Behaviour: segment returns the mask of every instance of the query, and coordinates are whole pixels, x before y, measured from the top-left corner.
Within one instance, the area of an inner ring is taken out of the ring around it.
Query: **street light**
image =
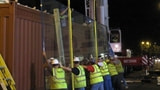
[[[142,55],[144,52],[147,53],[149,52],[149,48],[151,47],[151,42],[147,41],[142,41],[141,44],[141,51]]]
[[[152,44],[148,41],[143,41],[142,40],[141,45],[147,46],[150,46]]]
[[[144,45],[146,43],[143,41],[142,40],[141,45]]]
[[[150,45],[150,42],[147,41],[146,44],[147,46]]]

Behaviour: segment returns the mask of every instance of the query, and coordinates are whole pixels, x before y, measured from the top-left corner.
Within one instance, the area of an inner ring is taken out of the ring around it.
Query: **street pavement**
[[[128,76],[127,74],[125,78],[128,85],[128,89],[123,89],[126,90],[160,90],[160,85],[157,85],[157,78],[153,76],[147,77],[145,75],[145,71],[141,70],[143,71],[134,71],[128,74]]]
[[[129,86],[128,89],[125,90],[160,90],[160,86],[157,86],[156,83],[129,83],[128,86]]]

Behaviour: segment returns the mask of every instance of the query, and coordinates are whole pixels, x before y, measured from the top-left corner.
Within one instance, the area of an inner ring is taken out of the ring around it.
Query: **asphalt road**
[[[131,83],[127,85],[129,86],[128,89],[125,90],[160,90],[160,86],[157,86],[156,83]]]
[[[128,89],[123,89],[126,90],[160,90],[160,85],[157,85],[157,78],[153,76],[147,77],[149,76],[146,77],[144,73],[144,71],[135,71],[131,72],[128,76],[127,74],[126,79],[128,85]]]

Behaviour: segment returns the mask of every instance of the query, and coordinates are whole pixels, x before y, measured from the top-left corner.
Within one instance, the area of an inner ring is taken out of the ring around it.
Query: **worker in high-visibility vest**
[[[59,63],[58,59],[53,58],[49,58],[52,60],[51,63],[53,67],[52,66],[52,71],[53,79],[52,77],[53,81],[53,82],[50,89],[53,90],[67,90],[67,84],[65,78],[65,71],[60,67],[60,63]]]
[[[118,56],[116,55],[114,56],[114,61],[116,68],[118,72],[118,77],[120,79],[120,81],[123,81],[123,84],[124,84],[125,88],[128,88],[128,86],[125,79],[124,79],[124,69],[120,60],[118,59]],[[122,87],[121,87],[122,88]],[[121,90],[122,90],[122,89]]]
[[[108,65],[107,64],[108,60],[101,56],[98,58],[98,65],[100,68],[104,81],[104,90],[112,90],[113,89],[112,86],[111,77],[108,69]]]
[[[84,68],[88,70],[87,71],[91,72],[90,73],[90,80],[91,90],[104,90],[103,82],[103,78],[100,70],[98,66],[95,62],[95,60],[91,59],[93,60],[90,60],[88,65],[83,65]]]
[[[45,81],[46,85],[45,86],[47,90],[50,90],[53,83],[53,79],[52,70],[52,64],[51,64],[53,59],[55,58],[52,57],[48,59],[47,58],[46,63],[45,62],[43,66],[45,69],[44,68],[45,72],[44,70],[45,76]]]
[[[115,65],[113,61],[113,59],[115,58],[111,57],[108,63],[108,69],[111,76],[112,85],[114,90],[119,90],[120,86],[120,82],[118,78],[118,72]]]
[[[86,79],[85,72],[84,68],[80,65],[80,61],[79,57],[74,57],[74,67],[72,68],[67,67],[63,66],[61,66],[62,68],[73,73],[74,75],[74,84],[75,90],[85,90],[86,84]]]

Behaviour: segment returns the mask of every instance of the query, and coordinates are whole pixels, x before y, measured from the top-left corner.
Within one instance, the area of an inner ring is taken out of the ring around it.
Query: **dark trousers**
[[[112,85],[114,89],[115,90],[122,90],[121,85],[120,78],[119,80],[118,75],[113,75],[115,76],[111,76],[112,84]]]

